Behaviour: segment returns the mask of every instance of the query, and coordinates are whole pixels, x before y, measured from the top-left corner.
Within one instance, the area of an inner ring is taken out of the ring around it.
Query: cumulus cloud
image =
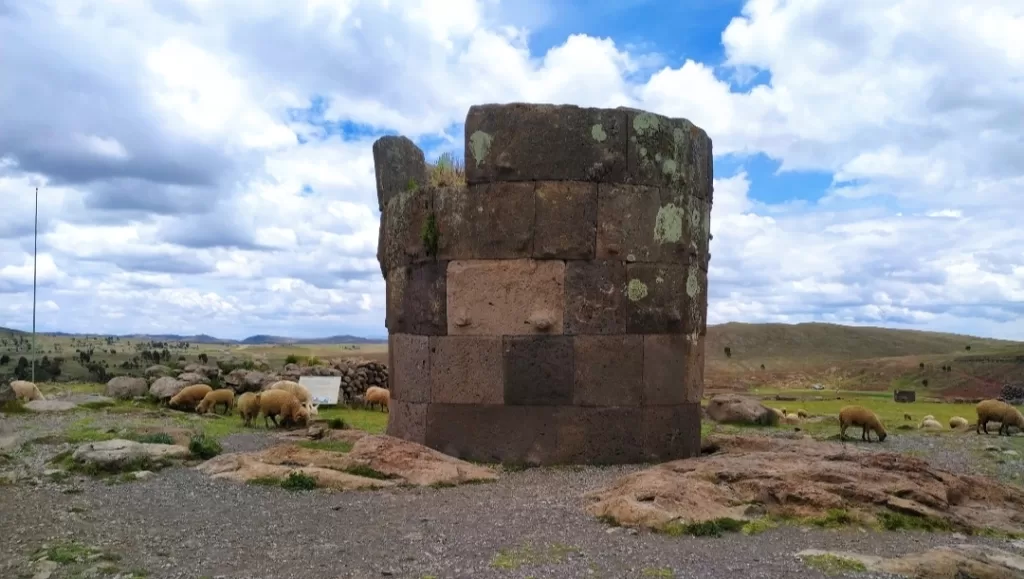
[[[33,188],[41,186],[39,216],[40,328],[64,331],[321,335],[341,333],[383,335],[384,286],[375,257],[378,224],[371,147],[378,134],[398,132],[423,141],[428,154],[461,148],[462,123],[469,105],[486,102],[553,102],[608,107],[629,105],[689,118],[711,133],[718,158],[763,154],[781,163],[781,172],[822,171],[833,179],[815,201],[766,200],[749,170],[718,174],[712,221],[709,321],[822,321],[963,331],[1024,339],[1018,320],[1024,303],[1024,235],[1015,222],[1024,209],[1024,132],[1019,113],[1024,107],[1024,7],[1010,0],[940,10],[917,0],[807,3],[750,0],[721,33],[724,63],[666,59],[673,48],[575,32],[543,53],[530,51],[530,36],[560,12],[543,0],[515,3],[486,0],[375,2],[154,0],[146,2],[37,0],[1,4],[0,119],[0,263],[0,324],[27,328],[30,318]]]

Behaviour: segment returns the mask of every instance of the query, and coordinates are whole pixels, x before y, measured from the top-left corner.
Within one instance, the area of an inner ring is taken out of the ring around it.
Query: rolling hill
[[[371,344],[386,343],[387,339],[378,339],[347,335],[338,335],[320,338],[295,338],[267,335],[254,335],[241,340],[219,338],[205,334],[195,335],[163,334],[125,334],[111,336],[122,339],[136,341],[152,341],[185,342],[196,344],[221,344],[228,345],[237,344],[252,345],[297,344],[301,345],[322,344]],[[41,332],[37,335],[59,338],[64,337],[70,338],[75,337],[106,337],[102,334],[80,334],[60,332]],[[15,335],[29,336],[30,332],[0,327],[0,337]]]

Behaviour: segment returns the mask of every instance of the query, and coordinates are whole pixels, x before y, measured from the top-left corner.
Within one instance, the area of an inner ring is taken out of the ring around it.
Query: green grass
[[[333,440],[316,440],[312,441],[303,441],[298,443],[298,446],[315,450],[319,450],[342,453],[350,452],[353,446],[353,443],[347,441]]]
[[[779,526],[779,523],[770,517],[764,517],[746,522],[741,529],[741,532],[746,535],[754,535],[759,534]]]
[[[669,579],[674,578],[676,574],[669,568],[666,567],[662,568],[644,568],[641,574],[645,577],[653,577]]]
[[[30,412],[24,405],[24,403],[20,400],[15,399],[0,404],[0,413],[11,414],[21,414]]]
[[[820,555],[806,555],[801,557],[802,561],[809,567],[828,575],[835,575],[856,572],[867,572],[866,566],[861,562],[856,560],[829,554],[822,554]]]
[[[884,529],[889,531],[904,530],[913,530],[929,532],[949,532],[954,530],[954,526],[949,522],[945,520],[932,517],[912,515],[890,511],[882,511],[876,515],[880,526]]]
[[[388,413],[378,411],[341,408],[319,408],[319,418],[329,421],[335,418],[340,418],[350,428],[366,431],[371,434],[383,434],[386,429],[388,421]]]
[[[688,523],[678,522],[679,521],[669,523],[657,531],[672,536],[717,537],[721,537],[724,533],[731,532],[738,532],[742,531],[746,523],[742,521],[726,517],[711,520]]]
[[[824,528],[839,528],[849,526],[858,522],[856,518],[849,513],[846,509],[829,509],[826,513],[820,516],[807,518],[802,521],[805,523]]]
[[[385,474],[368,466],[362,465],[357,465],[344,469],[344,472],[357,476],[380,480],[387,480],[395,478],[391,475]]]
[[[294,491],[303,490],[312,490],[316,489],[318,485],[315,478],[299,471],[291,471],[285,479],[281,481],[280,486],[285,489]]]
[[[206,460],[214,457],[221,453],[223,449],[217,439],[210,436],[204,433],[196,433],[191,436],[188,447],[193,456]]]
[[[140,443],[174,445],[174,440],[169,434],[161,432],[156,432],[154,433],[147,433],[141,434],[133,433],[125,436],[128,439]]]
[[[549,545],[538,548],[531,545],[501,550],[494,556],[490,564],[493,568],[510,571],[529,565],[541,565],[562,563],[571,554],[580,552],[578,548],[558,543],[554,543]]]

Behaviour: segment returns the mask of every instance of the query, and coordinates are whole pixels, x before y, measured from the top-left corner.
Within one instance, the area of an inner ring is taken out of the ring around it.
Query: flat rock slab
[[[859,563],[869,572],[887,573],[917,579],[946,579],[964,577],[980,579],[1018,579],[1024,575],[1024,556],[989,546],[969,544],[959,544],[934,548],[920,553],[913,553],[899,557],[887,558],[842,551],[828,551],[809,549],[796,553],[796,557],[806,560],[811,557],[829,556]]]
[[[155,461],[164,461],[177,458],[186,458],[191,454],[185,446],[145,443],[119,439],[81,444],[73,453],[72,458],[75,462],[82,464],[91,464],[103,470],[116,471],[133,463],[146,460]]]
[[[348,453],[307,448],[289,444],[282,444],[262,451],[219,455],[195,467],[212,477],[244,482],[265,477],[286,478],[290,472],[299,471],[315,478],[320,486],[339,489],[379,488],[405,484],[421,486],[441,485],[454,485],[472,482],[495,480],[498,476],[494,470],[456,459],[422,445],[385,435],[366,435],[356,438],[352,450]],[[367,478],[346,471],[358,473],[360,469],[371,469],[389,477],[385,479]]]
[[[35,412],[62,412],[72,410],[78,407],[77,403],[64,400],[33,400],[24,405],[25,409]]]
[[[585,494],[586,512],[595,517],[611,517],[621,525],[659,529],[674,522],[691,523],[727,517],[742,520],[767,515],[807,517],[823,515],[831,509],[843,509],[867,523],[883,512],[940,519],[954,528],[973,531],[987,529],[1013,533],[1024,533],[1024,489],[983,477],[963,475],[934,468],[922,459],[898,453],[866,451],[808,439],[791,440],[744,436],[709,436],[707,443],[719,451],[703,457],[670,462],[623,477],[608,487]]]
[[[73,403],[79,405],[89,404],[94,405],[100,405],[105,404],[112,405],[116,403],[116,400],[110,397],[94,394],[73,394],[62,398],[59,400]]]

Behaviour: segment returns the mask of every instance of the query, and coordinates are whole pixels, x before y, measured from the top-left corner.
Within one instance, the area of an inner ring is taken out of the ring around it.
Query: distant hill
[[[302,345],[319,344],[370,344],[385,343],[387,339],[376,339],[347,335],[338,335],[321,338],[294,338],[266,335],[254,335],[241,340],[219,338],[205,334],[195,335],[163,334],[124,334],[115,336],[127,340],[150,341],[187,342],[196,344],[255,345],[294,344]],[[72,337],[105,336],[101,334],[80,334],[61,332],[40,332],[39,335],[58,337]],[[0,327],[0,335],[17,335],[28,336],[30,332]]]

